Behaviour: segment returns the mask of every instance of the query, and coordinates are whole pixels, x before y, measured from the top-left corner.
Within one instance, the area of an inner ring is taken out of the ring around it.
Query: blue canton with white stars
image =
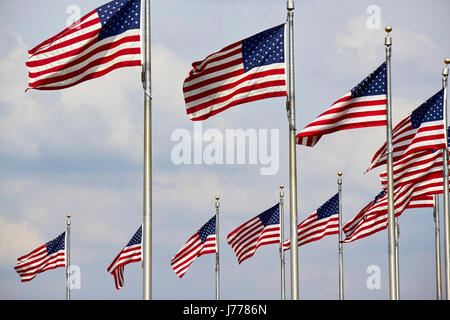
[[[386,193],[386,191],[384,190],[382,191],[374,198],[373,205],[374,205],[378,202],[380,198],[384,196]]]
[[[244,70],[246,72],[254,68],[275,63],[284,63],[285,59],[284,44],[284,33],[285,25],[283,24],[264,31],[246,39],[242,40],[242,51]]]
[[[352,98],[377,95],[386,94],[386,63],[384,63],[379,67],[367,77],[351,90],[351,94]]]
[[[133,236],[129,242],[128,241],[127,247],[138,244],[141,244],[142,234],[142,226],[140,226],[140,227],[137,231]]]
[[[102,25],[102,28],[98,36],[98,41],[109,37],[118,35],[128,30],[140,28],[140,0],[114,0],[96,9]]]
[[[211,235],[215,234],[216,230],[216,216],[213,216],[206,224],[201,227],[198,231],[199,236],[202,242],[204,243],[209,235]]]
[[[56,238],[46,243],[47,254],[49,255],[65,249],[65,232],[64,232]]]
[[[318,220],[329,217],[329,216],[340,213],[339,212],[339,195],[337,192],[335,195],[326,202],[320,207],[317,210],[317,214]]]
[[[411,120],[413,128],[416,129],[420,127],[422,123],[434,121],[439,120],[443,120],[443,107],[444,89],[441,90],[412,112],[411,116]]]
[[[279,203],[277,203],[277,204],[260,214],[258,216],[265,227],[269,225],[278,224],[279,224]]]

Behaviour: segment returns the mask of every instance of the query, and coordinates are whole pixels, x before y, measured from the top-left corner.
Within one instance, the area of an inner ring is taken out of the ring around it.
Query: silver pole
[[[445,271],[445,277],[446,299],[450,301],[450,227],[449,204],[449,190],[448,179],[449,175],[448,162],[448,150],[446,147],[443,151],[443,179],[444,219],[444,249]],[[448,65],[450,63],[450,59],[444,59],[445,66],[442,72],[442,82],[444,90],[444,113],[445,135],[445,140],[447,143],[447,130],[448,126],[447,115],[447,91],[449,70]]]
[[[215,205],[216,209],[216,243],[217,247],[216,258],[215,270],[216,276],[216,300],[220,300],[220,274],[219,253],[219,205],[220,207],[219,201],[220,197],[216,195],[216,201]]]
[[[151,140],[151,58],[150,15],[150,0],[145,0],[144,29],[144,62],[142,76],[144,91],[144,161],[143,202],[143,300],[152,300],[152,292],[151,288],[152,282],[152,198],[152,183]]]
[[[436,269],[436,300],[442,300],[442,290],[441,267],[441,260],[440,241],[440,237],[439,206],[439,202],[438,195],[434,195],[434,201],[433,214],[435,226],[435,247]]]
[[[386,53],[387,93],[387,104],[387,127],[387,180],[388,202],[388,245],[389,279],[389,284],[390,300],[398,300],[397,277],[397,266],[395,256],[395,227],[394,204],[393,175],[392,136],[392,115],[391,92],[391,47],[392,43],[390,35],[392,29],[390,26],[386,26],[385,30],[387,34],[385,38]]]
[[[339,300],[344,300],[344,288],[343,265],[343,259],[342,226],[342,172],[338,172],[338,178],[337,182],[338,186],[339,207],[338,222],[339,226],[338,235],[338,243],[339,263]]]
[[[297,180],[296,157],[296,132],[295,101],[294,56],[294,26],[293,22],[294,12],[294,0],[287,0],[289,35],[289,51],[288,80],[288,90],[287,105],[289,125],[289,152],[290,196],[290,236],[291,242],[290,255],[291,277],[291,300],[299,300],[299,289],[298,284],[299,280],[298,271],[298,250],[297,227]]]
[[[67,216],[66,233],[66,300],[70,300],[70,267],[71,263],[70,256],[71,252],[70,251],[70,231],[71,221],[70,219],[71,215],[67,213],[66,218]]]
[[[280,184],[280,201],[279,208],[280,230],[280,251],[281,273],[281,300],[285,300],[285,258],[283,249],[284,235],[284,186]]]
[[[395,219],[395,252],[396,270],[397,274],[396,275],[396,281],[397,281],[396,285],[397,295],[398,299],[400,299],[400,295],[399,272],[399,245],[400,229],[399,220],[397,216]]]

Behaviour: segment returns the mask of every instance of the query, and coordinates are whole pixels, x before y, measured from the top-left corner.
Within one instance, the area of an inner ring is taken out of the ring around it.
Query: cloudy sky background
[[[72,262],[81,269],[81,289],[72,291],[72,299],[142,299],[142,275],[140,262],[125,267],[125,286],[119,291],[114,288],[113,277],[105,270],[142,222],[143,98],[139,68],[126,68],[68,89],[52,92],[24,91],[27,85],[26,51],[65,28],[73,15],[73,5],[84,15],[106,1],[68,0],[17,0],[0,3],[0,211],[0,299],[65,299],[65,274],[63,268],[45,272],[28,283],[22,283],[13,268],[17,258],[64,232],[67,212],[72,215]],[[288,185],[288,127],[285,110],[285,99],[277,98],[237,106],[202,123],[203,129],[254,129],[279,130],[279,169],[276,175],[260,175],[261,165],[174,165],[170,153],[177,142],[171,141],[172,132],[181,128],[193,133],[194,123],[186,117],[181,87],[192,63],[229,44],[281,23],[286,19],[285,1],[265,0],[230,1],[208,0],[152,1],[153,185],[153,299],[214,299],[214,255],[203,256],[195,260],[184,277],[180,280],[170,267],[170,260],[192,234],[215,213],[214,196],[221,195],[220,241],[221,259],[221,295],[223,299],[279,299],[280,293],[278,246],[262,246],[252,258],[239,265],[232,250],[226,243],[226,235],[239,225],[276,203],[280,184]],[[393,25],[392,87],[394,124],[440,89],[443,59],[450,55],[448,36],[450,5],[448,1],[297,1],[295,13],[295,60],[297,127],[301,129],[382,63],[385,58],[384,25]],[[373,154],[385,139],[385,129],[380,127],[343,132],[324,137],[314,148],[297,146],[298,190],[298,219],[299,223],[337,192],[337,171],[343,171],[343,222],[349,220],[382,189],[377,176],[382,168],[363,174]],[[406,210],[400,218],[400,297],[404,299],[435,299],[434,225],[431,209]],[[387,232],[383,232],[344,246],[345,297],[349,299],[388,299]],[[299,247],[300,299],[338,299],[338,268],[337,235]],[[381,272],[381,289],[367,289],[367,267],[377,265]],[[366,24],[371,15],[367,10],[372,4],[380,8],[380,29],[369,29]],[[285,236],[288,236],[289,208],[285,205]],[[287,298],[289,294],[289,257],[287,253]]]

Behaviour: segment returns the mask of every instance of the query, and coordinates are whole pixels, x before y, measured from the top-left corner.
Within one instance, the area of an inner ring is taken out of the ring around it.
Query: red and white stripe
[[[334,214],[328,217],[329,218],[318,219],[317,211],[311,214],[311,215],[298,225],[297,229],[298,235],[298,246],[299,246],[315,241],[319,240],[328,235],[338,234],[339,230],[339,219],[338,214]],[[290,250],[290,239],[286,239],[282,246],[284,250]]]
[[[418,181],[433,173],[438,173],[442,174],[443,170],[443,150],[437,150],[433,153],[429,150],[425,150],[398,161],[393,164],[393,174],[394,186],[409,184]],[[385,170],[379,175],[384,188],[387,184],[387,171]]]
[[[256,251],[260,246],[272,244],[276,243],[280,243],[280,224],[272,224],[265,227],[260,218],[256,216],[245,223],[230,233],[227,237],[227,241],[234,251],[237,257],[239,265],[245,260],[253,256]]]
[[[140,29],[128,30],[116,36],[106,38],[99,41],[97,39],[102,27],[97,11],[93,10],[89,13],[55,36],[45,41],[29,51],[29,58],[26,64],[29,74],[29,89],[54,90],[70,87],[87,80],[102,76],[117,68],[141,65],[141,54]]]
[[[378,200],[375,205],[372,201],[367,205],[353,218],[344,225],[342,229],[346,236],[344,243],[348,243],[365,237],[387,228],[388,220],[388,195],[387,193]],[[422,193],[417,191],[414,185],[406,185],[397,189],[394,195],[394,213],[395,217],[400,216],[405,209],[427,207],[434,207],[434,197],[426,192]]]
[[[206,254],[216,253],[217,249],[216,234],[208,235],[204,243],[202,241],[197,231],[175,255],[171,260],[171,265],[176,274],[177,274],[181,279],[186,272],[188,268],[196,258]]]
[[[386,126],[386,94],[353,98],[350,91],[347,94],[332,104],[332,106],[320,115],[300,132],[296,136],[297,144],[313,147],[323,135],[339,131],[365,127]]]
[[[411,121],[411,114],[401,121],[393,130],[392,147],[392,155],[394,163],[402,159],[407,159],[408,156],[423,150],[431,150],[446,148],[445,137],[445,127],[443,121],[424,122],[419,128],[413,128]],[[387,163],[387,147],[386,143],[376,152],[369,167],[366,171],[367,172],[372,169]]]
[[[48,255],[47,248],[45,244],[30,252],[30,253],[19,258],[17,264],[14,268],[18,273],[21,278],[21,282],[26,282],[32,280],[36,275],[40,273],[48,270],[66,266],[66,261],[65,250],[60,250],[52,254]]]
[[[414,186],[414,196],[422,196],[438,194],[443,194],[443,184],[444,180],[443,179],[442,172],[432,172],[426,176],[420,181],[416,182]]]
[[[192,65],[193,68],[183,83],[183,90],[186,107],[186,111],[189,118],[194,121],[206,119],[231,107],[236,105],[272,97],[286,96],[286,80],[285,63],[278,63],[257,67],[245,72],[244,71],[242,52],[242,41],[238,41],[205,58],[203,61],[194,62]]]
[[[430,194],[417,194],[419,195],[414,195],[412,199],[410,201],[406,209],[419,208],[430,207],[434,207],[434,196]]]
[[[387,228],[388,214],[373,214],[371,215],[357,215],[342,228],[347,238],[342,242],[347,243],[352,242],[359,239],[364,238]]]
[[[142,248],[141,244],[135,244],[137,245],[128,246],[123,249],[116,257],[111,264],[106,270],[114,276],[116,289],[122,288],[124,284],[124,266],[131,263],[142,261]]]

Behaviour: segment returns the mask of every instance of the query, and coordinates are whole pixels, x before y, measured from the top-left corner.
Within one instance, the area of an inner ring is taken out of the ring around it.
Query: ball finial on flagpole
[[[342,183],[342,177],[341,179],[342,175],[342,172],[339,171],[337,174],[338,174],[338,178],[337,181],[338,185],[341,185]]]
[[[220,198],[221,197],[217,196],[214,198],[218,201]]]
[[[444,58],[444,62],[446,65],[450,64],[450,58],[446,58],[445,60]]]
[[[385,44],[387,52],[386,51],[387,56],[391,57],[390,56],[390,46],[392,45],[392,41],[390,35],[391,30],[392,32],[392,27],[388,25],[388,26],[385,27],[385,30],[387,33],[385,37]]]

